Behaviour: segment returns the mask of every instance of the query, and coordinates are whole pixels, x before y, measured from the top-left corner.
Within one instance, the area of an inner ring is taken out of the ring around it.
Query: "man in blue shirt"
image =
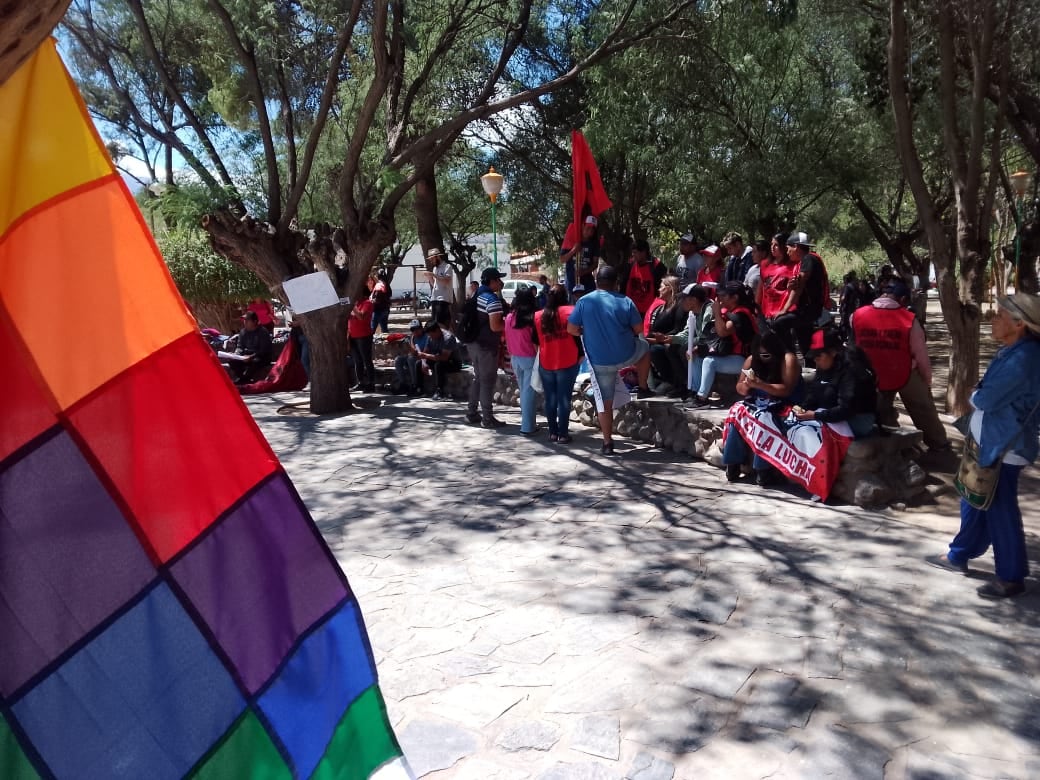
[[[614,455],[612,434],[614,389],[619,369],[632,365],[636,367],[639,381],[638,398],[645,398],[654,395],[647,385],[650,368],[649,346],[642,334],[642,318],[631,299],[617,291],[618,274],[615,268],[604,265],[597,271],[596,290],[585,295],[577,302],[568,320],[568,330],[572,335],[581,336],[592,371],[592,383],[596,399],[598,419],[604,442],[602,449],[603,455]]]
[[[481,276],[481,285],[477,291],[477,315],[479,331],[476,341],[467,346],[474,375],[473,382],[470,387],[467,419],[469,423],[490,429],[500,428],[506,424],[493,416],[493,397],[497,375],[501,340],[504,329],[504,313],[501,299],[499,295],[503,285],[501,273],[495,268],[485,268]]]

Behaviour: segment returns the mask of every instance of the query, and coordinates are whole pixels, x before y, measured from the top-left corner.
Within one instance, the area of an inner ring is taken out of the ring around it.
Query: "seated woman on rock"
[[[855,438],[861,438],[872,434],[875,430],[877,399],[876,377],[866,355],[859,349],[843,347],[839,334],[833,330],[819,330],[814,333],[809,355],[816,361],[816,376],[806,386],[805,396],[800,406],[793,410],[795,420],[802,422],[834,423],[847,422]]]
[[[754,454],[756,462],[764,462],[776,467],[783,475],[808,489],[815,500],[826,500],[838,475],[842,460],[854,437],[869,435],[874,429],[876,401],[876,383],[874,374],[865,355],[854,348],[846,350],[835,330],[820,330],[814,334],[808,354],[817,362],[816,376],[807,384],[801,404],[780,410],[770,418],[753,417],[743,410],[731,414],[733,428],[739,432],[745,444]],[[727,478],[739,478],[739,463],[736,470],[727,465]]]
[[[682,397],[685,393],[687,368],[685,356],[686,344],[687,311],[680,304],[680,279],[675,276],[666,276],[659,286],[659,298],[663,303],[648,312],[644,328],[647,340],[650,344],[650,358],[654,375],[662,382],[671,386],[670,397]]]
[[[717,374],[739,375],[745,366],[745,361],[751,354],[751,347],[757,332],[757,326],[754,313],[755,305],[747,288],[741,282],[730,282],[718,289],[717,298],[711,304],[711,319],[714,336],[705,343],[702,358],[694,364],[693,375],[695,394],[691,404],[695,408],[709,405],[709,396]]]
[[[740,478],[742,464],[747,460],[751,450],[744,436],[750,436],[751,426],[746,430],[734,420],[734,410],[739,407],[754,419],[768,421],[773,427],[777,427],[773,417],[784,412],[792,405],[800,401],[803,390],[800,362],[796,353],[775,332],[767,331],[754,340],[750,354],[745,360],[740,379],[737,384],[737,391],[746,398],[733,406],[724,429],[723,463],[726,467],[727,479],[732,482]],[[758,485],[770,484],[774,473],[770,462],[756,453],[752,463]]]

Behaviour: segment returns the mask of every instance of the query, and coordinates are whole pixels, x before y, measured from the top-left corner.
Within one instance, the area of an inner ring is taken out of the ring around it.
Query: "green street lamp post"
[[[500,174],[496,172],[492,165],[488,172],[480,177],[482,186],[485,192],[489,196],[491,203],[491,211],[493,238],[494,265],[497,270],[498,265],[497,244],[496,201],[503,187],[504,177]]]
[[[1019,275],[1019,269],[1021,250],[1022,212],[1023,201],[1028,190],[1032,174],[1024,170],[1020,170],[1009,176],[1016,197],[1015,212],[1016,227],[1015,246],[1015,257],[1014,262],[1015,276],[1014,289],[1018,291]]]

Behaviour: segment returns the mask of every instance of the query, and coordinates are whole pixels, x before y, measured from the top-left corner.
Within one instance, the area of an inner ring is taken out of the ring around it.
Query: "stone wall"
[[[854,441],[847,454],[832,493],[832,499],[865,507],[878,507],[909,500],[925,490],[928,475],[915,461],[922,442],[922,434],[915,429],[904,429],[890,434]],[[676,400],[656,397],[632,402],[615,412],[615,434],[708,462],[722,469],[722,426],[727,414],[727,409],[694,410],[683,408]],[[519,392],[514,375],[499,371],[494,403],[514,407],[519,405]],[[582,390],[575,392],[571,417],[587,427],[598,427],[592,399]],[[472,379],[471,370],[467,367],[449,376],[447,392],[455,400],[466,400]],[[378,369],[381,383],[388,385],[393,376],[392,366]]]

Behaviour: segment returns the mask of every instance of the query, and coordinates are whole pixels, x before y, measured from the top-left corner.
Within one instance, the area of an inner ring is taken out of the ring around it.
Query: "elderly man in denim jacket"
[[[968,560],[982,555],[992,543],[996,578],[977,590],[981,597],[993,599],[1006,598],[1024,593],[1028,564],[1022,518],[1017,495],[1019,477],[1023,467],[1036,460],[1040,448],[1040,296],[1018,293],[999,300],[999,308],[991,323],[993,337],[1002,345],[972,396],[971,435],[979,444],[979,464],[984,467],[1000,462],[999,476],[992,502],[987,510],[976,509],[963,500],[961,504],[961,527],[945,555],[928,557],[927,561],[933,565],[968,575]]]

